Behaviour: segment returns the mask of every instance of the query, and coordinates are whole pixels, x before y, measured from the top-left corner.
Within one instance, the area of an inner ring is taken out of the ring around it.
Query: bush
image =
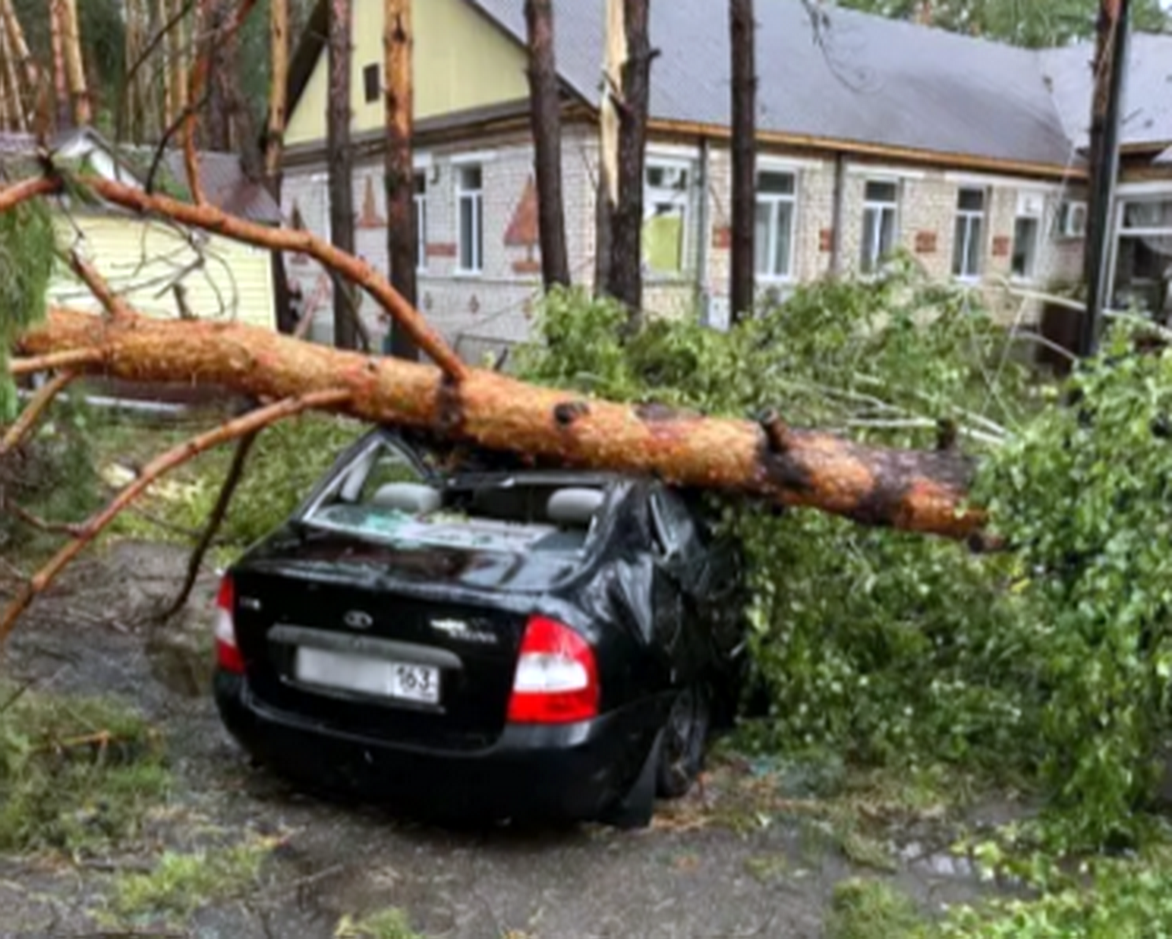
[[[1007,559],[973,557],[960,547],[932,539],[864,528],[815,513],[772,514],[730,499],[723,507],[725,521],[742,539],[750,556],[753,600],[749,613],[756,670],[768,689],[769,717],[750,726],[750,743],[785,749],[833,748],[858,761],[890,765],[942,761],[1029,767],[1036,758],[1040,690],[1029,667],[1040,635],[1026,626],[1015,598],[1003,591]],[[741,418],[771,405],[793,424],[841,429],[859,438],[911,446],[934,446],[937,419],[952,418],[974,430],[976,447],[1024,419],[1035,405],[1028,374],[1005,355],[1006,337],[964,293],[930,285],[907,266],[876,283],[830,282],[799,288],[791,299],[722,334],[690,322],[653,322],[624,344],[621,309],[567,292],[551,296],[540,317],[545,342],[524,350],[519,360],[527,378],[625,400],[650,399]]]

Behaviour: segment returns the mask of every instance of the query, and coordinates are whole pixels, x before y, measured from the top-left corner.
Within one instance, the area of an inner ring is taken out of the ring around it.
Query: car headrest
[[[442,494],[431,487],[421,484],[396,482],[383,485],[375,493],[370,503],[379,507],[393,509],[412,515],[422,515],[435,511],[442,506]]]
[[[573,527],[589,527],[604,502],[604,494],[601,490],[586,488],[566,488],[555,491],[550,497],[547,507],[547,518],[556,524]]]

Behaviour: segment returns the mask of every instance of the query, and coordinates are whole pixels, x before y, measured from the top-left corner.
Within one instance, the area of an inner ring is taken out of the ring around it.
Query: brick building
[[[785,293],[793,284],[832,274],[867,273],[896,248],[909,251],[932,277],[958,280],[1003,299],[1005,283],[1041,289],[1079,278],[1086,211],[1084,153],[1092,82],[1090,45],[1048,50],[1027,50],[834,8],[813,23],[800,0],[774,0],[758,7],[759,116],[757,268],[759,290]],[[540,283],[522,0],[427,0],[415,3],[416,193],[420,306],[465,356],[474,357],[527,338]],[[700,315],[716,325],[727,319],[730,184],[728,39],[724,7],[710,0],[676,0],[653,6],[652,43],[661,53],[653,65],[644,237],[647,308],[663,316]],[[1116,300],[1167,313],[1172,272],[1172,36],[1135,36],[1132,46],[1123,136],[1124,160],[1113,264]],[[563,88],[563,166],[569,255],[576,283],[592,284],[604,0],[557,0],[557,56]],[[355,0],[353,96],[358,251],[378,266],[386,266],[381,74],[383,25],[381,0]],[[324,235],[329,231],[325,154],[325,2],[317,10],[294,61],[283,208],[287,218]],[[310,260],[293,257],[289,270],[317,315],[313,334],[327,340],[332,330],[329,280]],[[382,321],[368,300],[363,312],[377,332]]]

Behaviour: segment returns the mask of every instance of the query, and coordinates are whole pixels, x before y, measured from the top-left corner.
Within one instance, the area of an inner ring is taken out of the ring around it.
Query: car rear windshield
[[[303,520],[312,526],[405,547],[439,546],[483,550],[577,553],[585,549],[606,495],[602,486],[544,473],[423,475],[408,456],[389,441],[379,441],[361,453],[337,475],[320,499],[309,510]]]

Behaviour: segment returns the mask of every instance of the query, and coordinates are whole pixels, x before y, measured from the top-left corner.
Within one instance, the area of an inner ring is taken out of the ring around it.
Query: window
[[[894,249],[897,237],[898,184],[890,181],[867,181],[865,187],[860,269],[864,273],[874,273],[890,255]]]
[[[1011,262],[1011,273],[1013,277],[1025,280],[1033,280],[1037,273],[1038,249],[1043,217],[1045,210],[1045,199],[1040,193],[1027,193],[1019,194],[1015,222]]]
[[[373,64],[365,67],[363,71],[364,93],[366,103],[373,103],[379,101],[381,90],[380,72],[378,64]]]
[[[1128,199],[1122,203],[1121,211],[1112,306],[1125,309],[1133,307],[1166,321],[1172,316],[1172,193],[1146,199]]]
[[[760,171],[757,177],[755,246],[755,271],[761,280],[779,280],[791,278],[792,273],[793,238],[796,194],[796,177],[792,172]]]
[[[1079,201],[1063,201],[1060,205],[1055,220],[1054,238],[1081,238],[1085,236],[1087,216],[1087,203]]]
[[[481,165],[460,167],[457,171],[457,193],[459,225],[459,272],[469,274],[480,274],[483,268],[483,174]]]
[[[413,199],[414,221],[416,236],[416,268],[420,271],[426,270],[427,247],[427,195],[426,174],[417,171],[414,175],[414,190]]]
[[[690,166],[686,163],[650,160],[645,170],[644,219],[642,234],[643,263],[651,275],[677,275],[683,272],[685,264],[689,200]]]
[[[962,188],[958,194],[956,225],[953,260],[953,273],[957,278],[974,279],[981,275],[983,266],[984,216],[986,194],[984,189]]]

